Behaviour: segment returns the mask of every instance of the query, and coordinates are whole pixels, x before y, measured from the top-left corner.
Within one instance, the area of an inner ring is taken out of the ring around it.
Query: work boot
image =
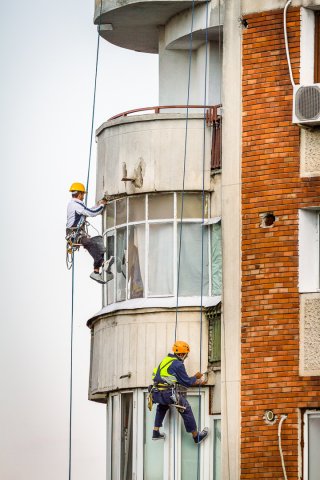
[[[105,280],[104,282],[103,275],[97,272],[93,272],[90,274],[90,278],[96,281],[101,284],[105,284],[106,282]]]
[[[206,426],[200,433],[199,431],[195,437],[193,437],[194,441],[196,444],[200,444],[203,440],[205,440],[208,435],[209,431],[209,430]]]
[[[164,440],[165,438],[165,434],[160,432],[159,430],[153,430],[152,440]]]

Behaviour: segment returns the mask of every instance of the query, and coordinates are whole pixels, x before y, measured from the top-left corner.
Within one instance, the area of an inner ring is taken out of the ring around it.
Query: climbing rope
[[[70,337],[70,365],[69,410],[69,443],[68,478],[71,480],[72,476],[72,416],[73,384],[73,343],[74,307],[74,276],[75,270],[74,255],[75,249],[73,246],[69,257],[67,249],[67,266],[72,269],[72,289],[71,312]],[[95,71],[92,108],[91,125],[90,140],[87,177],[86,187],[87,197],[86,195],[85,206],[87,204],[89,185],[92,150],[94,124],[97,82],[97,77],[99,60],[100,40],[101,19],[102,9],[102,0],[100,0],[99,25],[98,25],[96,54]],[[76,239],[83,222],[79,222],[75,237]],[[69,258],[71,261],[71,268],[68,262]]]
[[[203,125],[203,140],[202,163],[202,208],[201,241],[201,277],[200,300],[200,332],[199,365],[199,370],[201,373],[202,367],[202,358],[203,324],[203,298],[204,254],[204,238],[205,228],[204,224],[205,220],[205,171],[206,149],[206,114],[207,94],[207,81],[208,59],[208,19],[209,13],[208,8],[209,2],[206,3],[205,39],[205,63],[204,67],[205,69],[204,80]],[[198,390],[198,430],[201,423],[201,386],[199,383]],[[197,480],[200,480],[200,445],[198,442],[197,447]]]
[[[177,274],[177,282],[176,305],[175,326],[174,341],[176,341],[177,337],[178,318],[179,298],[180,276],[181,258],[182,235],[183,223],[184,201],[185,186],[186,166],[187,152],[188,130],[189,113],[190,95],[191,75],[193,40],[193,31],[195,7],[195,1],[192,0],[191,15],[190,37],[189,46],[188,73],[186,111],[185,134],[184,147],[183,170],[182,181],[181,204],[180,226],[178,259]],[[174,480],[176,479],[176,422],[174,418],[173,427],[173,458]]]

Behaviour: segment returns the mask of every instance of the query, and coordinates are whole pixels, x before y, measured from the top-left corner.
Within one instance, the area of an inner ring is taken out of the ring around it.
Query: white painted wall
[[[224,29],[223,89],[223,105],[224,111],[223,120],[222,153],[222,224],[223,246],[223,289],[222,302],[223,306],[222,341],[222,372],[221,378],[222,400],[222,480],[239,480],[240,476],[240,402],[241,352],[240,334],[241,318],[241,171],[241,43],[242,33],[239,21],[241,14],[241,0],[227,1],[225,6]]]
[[[98,149],[96,198],[101,199],[103,195],[128,194],[141,193],[157,191],[173,191],[182,189],[182,177],[184,157],[185,133],[185,115],[179,114],[159,114],[130,117],[106,123],[98,131]],[[203,135],[204,122],[202,117],[190,114],[188,126],[188,133],[185,190],[202,190]],[[205,177],[205,189],[209,191],[210,185],[211,145],[211,129],[206,126]],[[135,187],[133,183],[121,181],[123,173],[122,168],[122,163],[126,163],[128,177],[132,178],[140,164],[142,168],[143,186]]]
[[[95,322],[93,326],[93,335],[91,375],[91,394],[112,391],[119,389],[145,387],[151,383],[153,370],[167,353],[172,351],[172,346],[174,342],[175,322],[175,310],[167,310],[154,309],[142,311],[124,311],[106,316]],[[201,369],[199,364],[200,348],[200,315],[199,308],[190,308],[179,312],[178,317],[177,338],[190,343],[191,352],[185,363],[187,372],[191,375],[200,370],[204,372],[207,368],[208,348],[208,322],[203,314],[202,335],[202,362]],[[119,379],[120,376],[128,374],[128,371],[132,373],[131,378]],[[210,384],[213,385],[213,377],[210,376]]]
[[[189,50],[169,50],[165,48],[164,33],[160,36],[159,57],[159,105],[187,105],[189,66]],[[222,58],[222,42],[219,44],[216,40],[208,43],[207,59],[206,104],[215,105],[221,103],[221,90],[220,86]],[[205,82],[204,77],[205,67],[206,47],[204,43],[198,49],[193,51],[191,55],[190,93],[189,102],[190,105],[203,105],[205,98]]]

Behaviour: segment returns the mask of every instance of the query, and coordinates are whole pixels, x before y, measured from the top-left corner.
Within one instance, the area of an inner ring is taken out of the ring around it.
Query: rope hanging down
[[[205,210],[205,164],[206,142],[206,109],[205,107],[207,103],[207,81],[208,59],[208,15],[209,17],[208,6],[209,2],[207,1],[206,6],[205,42],[205,69],[204,80],[203,125],[203,140],[202,163],[202,208],[201,241],[201,280],[200,303],[200,334],[199,357],[199,370],[201,373],[202,367],[202,357],[203,323],[203,287],[204,265],[204,232]],[[201,419],[201,387],[199,383],[198,390],[198,426],[200,425]],[[198,442],[197,457],[197,480],[200,480],[200,445]]]
[[[71,254],[72,274],[72,289],[71,312],[70,337],[70,365],[69,410],[69,448],[68,471],[68,478],[71,480],[72,476],[72,422],[73,378],[73,337],[74,315],[74,279],[75,275],[74,254],[74,249]],[[99,59],[100,41],[101,16],[102,12],[102,0],[100,0],[99,25],[98,24],[97,43],[96,54],[95,71],[94,84],[92,108],[90,141],[87,177],[86,187],[87,197],[86,195],[85,206],[87,204],[89,185],[92,150],[94,123],[96,98],[97,79]],[[78,227],[77,234],[81,226],[80,224]]]
[[[177,338],[178,316],[179,298],[180,277],[181,255],[182,236],[184,203],[185,182],[187,149],[188,131],[189,110],[190,98],[191,71],[192,61],[193,39],[194,11],[195,13],[195,2],[196,1],[192,0],[191,15],[190,40],[189,45],[188,74],[186,110],[185,136],[184,149],[183,170],[182,183],[181,206],[180,228],[179,241],[178,266],[177,267],[177,291],[175,323],[175,327],[174,342]],[[176,479],[176,420],[173,423],[173,472],[174,480]]]

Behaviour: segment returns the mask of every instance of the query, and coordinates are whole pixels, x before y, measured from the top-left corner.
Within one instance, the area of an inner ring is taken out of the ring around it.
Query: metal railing
[[[156,114],[160,114],[162,110],[181,109],[189,110],[190,109],[206,109],[206,122],[207,126],[212,128],[212,136],[211,159],[211,169],[216,170],[221,168],[221,117],[218,112],[221,106],[222,105],[187,105],[163,105],[159,106],[155,106],[139,108],[122,112],[109,118],[108,121],[127,117],[134,114],[146,112],[150,112]]]

